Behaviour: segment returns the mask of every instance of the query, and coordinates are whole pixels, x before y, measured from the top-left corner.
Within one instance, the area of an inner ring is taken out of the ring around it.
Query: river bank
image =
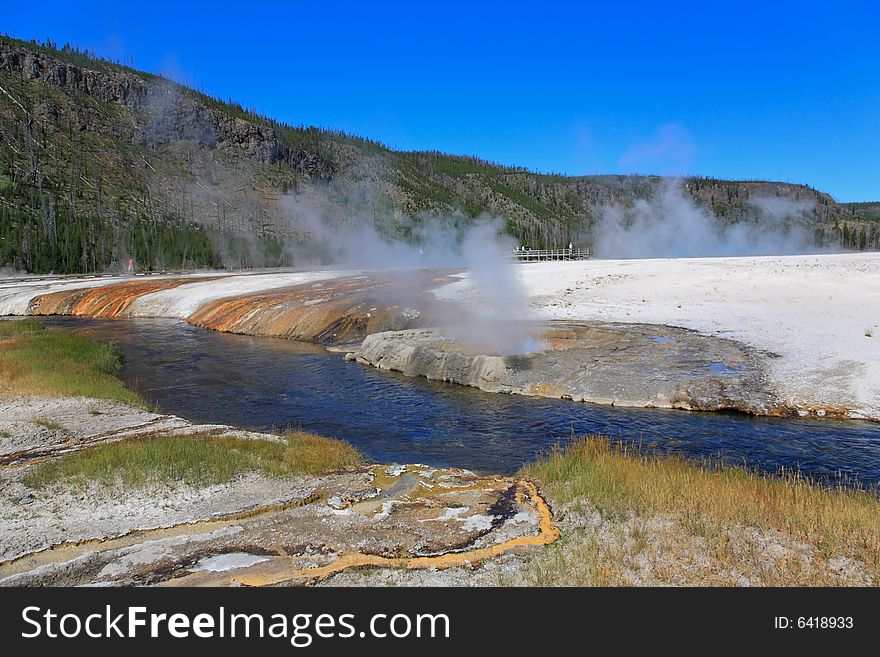
[[[414,465],[356,465],[350,450],[333,441],[239,431],[229,426],[201,425],[112,399],[4,395],[0,397],[1,441],[7,460],[0,470],[0,547],[0,585],[205,585],[319,584],[324,585],[560,585],[573,584],[870,585],[878,583],[880,504],[873,494],[819,488],[801,479],[781,479],[735,469],[702,469],[689,462],[630,453],[595,438],[552,453],[512,477],[474,474],[465,470]],[[6,353],[29,354],[21,345],[12,350],[7,339],[56,333],[3,323]],[[0,390],[19,389],[26,367],[3,366]],[[112,370],[112,359],[89,360],[96,372]],[[45,385],[59,385],[47,367]],[[121,394],[105,380],[107,395]],[[86,342],[72,343],[87,354]]]
[[[659,334],[671,329],[685,329],[713,344],[738,343],[757,358],[761,402],[726,398],[723,391],[708,395],[684,393],[682,402],[656,397],[669,389],[628,398],[615,395],[612,384],[595,389],[581,387],[584,401],[690,408],[737,408],[756,413],[880,420],[880,325],[880,255],[871,253],[821,255],[530,263],[512,266],[511,274],[521,282],[528,299],[528,317],[539,324],[561,320],[588,325],[614,324],[653,328]],[[449,326],[485,301],[465,273],[452,270],[350,271],[330,270],[242,274],[223,272],[190,275],[139,277],[121,283],[119,278],[0,282],[0,315],[63,314],[90,317],[174,317],[204,328],[243,334],[302,340],[345,348],[382,333]],[[674,379],[675,369],[663,364],[668,345],[659,340],[635,364],[645,381]],[[542,381],[528,379],[532,371],[509,360],[504,365],[535,394],[542,394]],[[729,374],[737,364],[720,361],[708,375]],[[552,347],[542,350],[548,358],[572,356]],[[411,349],[405,340],[396,347],[399,355]],[[577,399],[571,391],[555,392]]]
[[[112,350],[79,336],[46,330],[32,320],[0,322],[0,347],[4,348],[0,376],[0,532],[0,585],[43,585],[224,584],[311,583],[357,565],[386,565],[405,568],[443,568],[490,559],[506,552],[550,543],[558,537],[549,509],[532,483],[508,477],[477,475],[462,469],[437,469],[419,465],[369,466],[346,443],[299,432],[282,435],[243,431],[224,425],[194,423],[144,407],[133,395],[122,402],[120,387],[110,377],[118,362]],[[96,390],[110,398],[57,396],[72,386]],[[74,380],[57,376],[71,367],[78,370]],[[56,352],[48,362],[38,354]]]

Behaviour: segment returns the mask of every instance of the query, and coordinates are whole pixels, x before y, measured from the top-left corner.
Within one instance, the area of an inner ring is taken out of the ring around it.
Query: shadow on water
[[[46,323],[116,342],[127,360],[121,377],[145,398],[165,411],[198,422],[230,424],[255,430],[282,430],[290,426],[347,440],[375,461],[463,467],[481,471],[512,473],[542,451],[575,435],[595,433],[692,458],[716,460],[774,472],[796,468],[809,477],[835,482],[842,479],[875,488],[880,480],[880,425],[872,423],[750,417],[738,414],[694,413],[656,409],[631,409],[497,394],[380,371],[353,363],[320,347],[287,341],[211,332],[172,319],[90,320],[53,317]]]

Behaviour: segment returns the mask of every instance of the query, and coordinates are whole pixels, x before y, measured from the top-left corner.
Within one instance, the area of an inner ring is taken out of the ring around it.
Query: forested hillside
[[[0,36],[0,266],[37,273],[63,273],[119,270],[130,256],[143,269],[294,265],[300,251],[289,247],[309,242],[308,222],[279,202],[283,195],[327,199],[342,213],[349,209],[371,217],[380,233],[406,239],[425,218],[437,214],[458,216],[464,222],[485,213],[505,218],[508,233],[534,247],[565,245],[570,241],[589,249],[601,208],[613,204],[628,206],[655,193],[661,179],[647,176],[568,176],[540,174],[471,158],[432,152],[397,152],[371,140],[329,130],[284,125],[232,103],[220,101],[162,78],[101,59],[72,47],[24,42]],[[684,181],[686,193],[724,223],[762,220],[748,200],[759,196],[809,203],[808,223],[817,243],[866,250],[880,247],[878,204],[837,204],[830,196],[806,186],[760,181],[731,181],[695,178]]]

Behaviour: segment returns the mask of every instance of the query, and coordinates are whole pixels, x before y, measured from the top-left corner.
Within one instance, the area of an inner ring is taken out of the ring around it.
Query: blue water
[[[48,323],[116,342],[127,359],[122,378],[161,410],[199,422],[230,424],[256,430],[278,430],[293,427],[348,440],[369,457],[380,462],[418,462],[436,466],[459,466],[481,471],[511,473],[543,451],[578,434],[596,433],[697,459],[719,460],[774,472],[798,467],[804,475],[834,483],[841,479],[875,488],[880,482],[880,423],[807,419],[755,418],[737,414],[699,413],[654,409],[633,409],[488,393],[451,384],[406,377],[358,365],[322,348],[288,341],[211,332],[172,320],[88,320],[54,317]]]

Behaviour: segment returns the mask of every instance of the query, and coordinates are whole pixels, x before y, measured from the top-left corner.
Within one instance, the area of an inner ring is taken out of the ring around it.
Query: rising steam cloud
[[[451,329],[452,335],[479,351],[504,355],[522,354],[537,350],[540,345],[529,329],[528,318],[528,297],[520,276],[521,269],[512,262],[511,253],[517,244],[503,232],[504,221],[485,219],[466,231],[462,243],[462,255],[469,272],[468,280],[472,286],[478,301]]]
[[[782,197],[752,198],[749,202],[755,220],[726,225],[708,211],[699,206],[683,192],[683,180],[675,178],[664,178],[651,200],[637,200],[631,207],[612,205],[602,208],[600,220],[594,232],[594,253],[601,258],[643,258],[774,255],[818,252],[806,223],[815,204],[808,201],[796,201]]]
[[[282,198],[281,205],[291,232],[300,236],[303,241],[291,247],[295,261],[349,268],[396,270],[401,277],[414,268],[462,268],[468,271],[469,303],[458,303],[456,311],[450,314],[446,303],[444,316],[434,315],[438,324],[445,324],[449,336],[463,343],[475,352],[514,355],[534,350],[538,346],[526,322],[528,305],[527,295],[512,255],[516,245],[513,238],[505,234],[503,220],[485,214],[474,221],[456,215],[422,214],[411,220],[381,211],[382,203],[366,185],[351,188],[315,188]],[[398,237],[398,222],[406,222],[407,238]],[[389,299],[388,303],[399,303],[401,299]]]

